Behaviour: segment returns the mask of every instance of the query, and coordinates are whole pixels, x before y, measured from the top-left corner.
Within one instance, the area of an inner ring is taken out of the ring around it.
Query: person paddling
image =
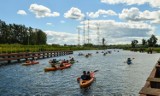
[[[131,64],[132,62],[131,58],[128,58],[127,61],[128,64]]]
[[[88,71],[86,77],[87,80],[90,80],[91,79],[90,72],[91,71]]]
[[[86,71],[83,71],[83,75],[81,75],[81,79],[83,80],[87,80],[87,76]]]

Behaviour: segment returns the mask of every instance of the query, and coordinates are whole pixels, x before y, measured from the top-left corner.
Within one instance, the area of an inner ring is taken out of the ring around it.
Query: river
[[[48,62],[51,58],[39,59],[40,64],[28,66],[22,66],[22,63],[11,64],[6,66],[0,66],[0,96],[138,96],[139,91],[144,85],[148,76],[159,58],[160,53],[151,54],[135,52],[128,51],[122,50],[113,50],[109,49],[113,52],[104,56],[101,52],[105,50],[98,50],[99,52],[97,55],[95,50],[75,51],[74,54],[65,56],[57,57],[53,57],[59,59],[69,59],[70,56],[74,57],[77,62],[73,64],[71,68],[68,69],[48,72],[44,72],[44,68],[50,66]],[[78,84],[76,80],[81,75],[83,70],[88,71],[100,70],[95,73],[96,80],[93,83],[88,89],[80,89]],[[78,52],[87,53],[92,53],[91,57],[87,58],[83,56],[78,56]],[[129,65],[125,63],[128,57],[133,58],[133,64]]]

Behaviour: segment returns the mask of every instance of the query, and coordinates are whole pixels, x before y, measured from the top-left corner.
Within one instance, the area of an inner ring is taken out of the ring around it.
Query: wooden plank
[[[143,87],[140,92],[140,94],[149,95],[160,96],[160,89],[150,88]]]
[[[160,82],[160,78],[154,78],[150,77],[146,80],[149,81],[156,82]]]
[[[149,76],[150,77],[154,78],[156,73],[156,69],[155,66]]]
[[[19,57],[11,58],[6,58],[0,59],[0,61],[4,61],[13,60],[22,59],[29,58],[38,57],[42,57],[40,56],[23,56]]]

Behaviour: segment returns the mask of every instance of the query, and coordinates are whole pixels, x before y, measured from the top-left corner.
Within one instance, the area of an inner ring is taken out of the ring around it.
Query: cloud
[[[102,38],[105,38],[107,40],[108,44],[112,44],[129,43],[133,40],[136,39],[149,38],[152,33],[153,35],[155,31],[155,27],[152,26],[146,23],[140,22],[117,22],[113,20],[90,20],[89,22],[90,26],[89,24],[90,28],[89,31],[91,35],[90,35],[91,41],[95,43],[96,45],[98,41],[97,33],[98,31],[98,27],[99,29],[99,39],[101,43]],[[87,27],[88,25],[85,26],[86,32],[88,32],[87,29],[88,31]],[[83,30],[83,26],[78,26],[82,29],[80,30]],[[85,21],[85,23],[86,25],[88,21]],[[128,38],[127,40],[123,38]],[[83,24],[83,22],[80,23]]]
[[[113,16],[116,15],[117,15],[114,11],[110,10],[105,10],[99,9],[98,11],[94,13],[95,12],[91,12],[87,13],[90,18],[97,18],[101,15],[103,15],[105,17],[109,15]]]
[[[89,31],[88,30],[88,25],[87,25],[88,20],[84,21],[84,22],[82,20],[81,24],[82,24],[85,22],[85,43],[87,43],[88,37],[88,31],[90,35],[89,34],[90,43],[95,44],[102,44],[102,38],[105,38],[107,44],[130,44],[132,40],[138,40],[140,43],[142,39],[146,39],[150,38],[150,37],[153,33],[154,35],[155,29],[156,28],[146,23],[140,22],[117,22],[113,20],[90,20],[89,23],[90,24]],[[47,43],[50,44],[59,44],[64,45],[62,44],[73,45],[77,45],[78,43],[78,34],[76,33],[61,32],[51,31],[45,31],[47,35]],[[80,39],[81,45],[83,42],[83,25],[77,27],[80,28]],[[99,32],[99,39],[98,41],[98,37],[97,32]],[[99,31],[97,30],[98,28],[99,26]]]
[[[83,19],[85,15],[82,13],[80,9],[73,7],[72,8],[65,13],[64,12],[64,17],[67,18],[79,20]]]
[[[17,14],[22,15],[27,15],[27,13],[23,10],[19,10],[18,9]]]
[[[50,30],[44,32],[47,34],[47,43],[50,44],[57,44],[64,45],[65,44],[70,45],[77,44],[77,34],[74,34],[65,32],[61,32],[49,31]]]
[[[150,11],[146,10],[142,12],[137,8],[133,7],[129,9],[124,9],[123,8],[122,13],[119,14],[119,18],[124,20],[131,21],[151,21],[151,23],[157,23],[155,22],[159,23],[156,21],[160,21],[160,11]]]
[[[155,7],[160,8],[160,4],[159,0],[99,0],[103,3],[112,4],[120,4],[120,3],[124,4],[131,5],[135,4],[140,5],[147,3],[152,7]]]
[[[52,26],[54,24],[50,23],[46,23],[46,25]]]
[[[60,16],[60,13],[56,12],[50,12],[52,11],[48,8],[42,5],[35,4],[31,4],[29,10],[35,14],[36,16],[36,18],[40,18],[49,17],[56,17]]]

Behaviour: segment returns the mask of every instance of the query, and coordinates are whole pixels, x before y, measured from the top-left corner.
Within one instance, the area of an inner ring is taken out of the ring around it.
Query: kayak
[[[71,64],[69,63],[64,63],[64,66],[62,67],[56,67],[58,68],[53,67],[49,67],[44,69],[45,72],[51,71],[62,70],[68,68],[72,67],[71,66]]]
[[[49,67],[44,69],[45,72],[52,71],[56,71],[58,69],[54,67]]]
[[[80,80],[80,84],[79,82],[80,85],[80,88],[86,88],[90,86],[94,80],[95,79],[95,75],[94,72],[92,72],[90,73],[91,79],[89,80]]]
[[[62,70],[68,68],[72,67],[71,66],[71,64],[69,63],[62,63],[65,65],[62,67],[57,68],[60,70]]]
[[[37,61],[33,61],[28,63],[23,63],[24,66],[31,65],[39,64],[39,62]]]

